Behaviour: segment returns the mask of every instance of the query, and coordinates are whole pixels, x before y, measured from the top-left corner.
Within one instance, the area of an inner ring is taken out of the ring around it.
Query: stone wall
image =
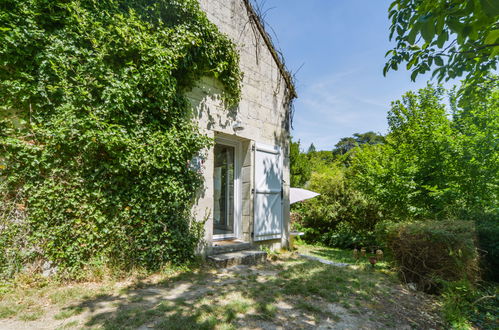
[[[288,115],[286,105],[287,86],[278,66],[260,33],[251,21],[243,0],[200,0],[201,7],[207,14],[209,19],[236,44],[240,55],[240,65],[244,75],[242,83],[242,100],[236,109],[225,109],[220,99],[221,85],[213,79],[204,78],[189,95],[195,111],[196,118],[203,133],[214,138],[218,136],[227,137],[241,142],[240,164],[243,164],[241,174],[242,237],[249,242],[252,229],[253,204],[251,196],[253,185],[252,155],[251,148],[254,142],[280,146],[284,154],[284,223],[287,232],[289,217],[289,154],[287,121]],[[203,171],[205,179],[205,188],[200,194],[195,211],[197,219],[206,219],[206,242],[210,245],[212,235],[213,179],[213,150],[206,150]],[[234,125],[237,121],[242,125],[243,130],[235,130]]]

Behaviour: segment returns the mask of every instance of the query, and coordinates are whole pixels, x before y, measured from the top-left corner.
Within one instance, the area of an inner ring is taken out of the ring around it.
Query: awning
[[[319,195],[321,194],[312,191],[300,188],[290,188],[290,204],[310,199]]]

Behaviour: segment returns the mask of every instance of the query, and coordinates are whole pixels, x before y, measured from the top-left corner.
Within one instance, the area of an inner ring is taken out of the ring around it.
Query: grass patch
[[[0,319],[3,319],[12,317],[16,315],[19,311],[21,307],[17,305],[18,306],[14,306],[5,304],[0,304]]]
[[[350,317],[373,318],[382,319],[377,315],[366,316],[361,312],[369,309],[369,304],[376,304],[375,297],[386,297],[397,277],[387,269],[370,267],[360,262],[351,267],[336,267],[300,257],[290,253],[280,253],[275,262],[248,269],[244,268],[231,271],[224,271],[201,267],[191,271],[161,274],[128,281],[127,286],[114,282],[73,284],[65,287],[50,284],[36,289],[23,289],[13,290],[0,299],[0,318],[19,318],[23,315],[36,314],[38,307],[46,305],[59,308],[56,314],[47,318],[57,322],[53,329],[62,322],[87,310],[92,312],[89,319],[80,321],[79,326],[107,329],[132,329],[144,326],[162,329],[227,329],[260,327],[263,321],[282,326],[282,320],[289,320],[291,328],[307,328],[312,320],[318,324],[339,321],[345,312]],[[307,246],[299,246],[299,252],[313,255],[337,262],[350,262],[354,260],[349,251]],[[177,290],[181,298],[169,301],[164,295],[169,295],[170,288]],[[340,307],[336,311],[335,306],[344,306],[348,311]]]
[[[33,321],[37,320],[43,316],[44,314],[44,310],[41,308],[40,307],[24,312],[17,317],[22,321]]]
[[[129,329],[134,329],[144,324],[148,321],[148,316],[144,308],[138,307],[118,311],[115,317],[109,319],[104,322],[104,329],[112,330]],[[90,323],[86,324],[91,326],[94,324]]]
[[[296,304],[296,308],[315,314],[321,314],[324,312],[323,309],[316,305],[308,302],[306,301],[300,301]]]
[[[277,312],[277,308],[274,304],[268,303],[262,303],[264,304],[260,304],[258,307],[259,316],[263,318],[264,319],[270,320],[274,318],[276,316]]]
[[[69,318],[79,314],[83,312],[83,308],[81,307],[76,307],[74,308],[69,308],[61,310],[61,311],[54,315],[54,319],[57,320],[61,320]]]
[[[16,318],[23,321],[33,321],[38,319],[44,315],[47,306],[54,306],[62,308],[53,318],[59,320],[81,313],[81,309],[71,307],[70,304],[76,304],[80,301],[86,299],[93,299],[98,296],[102,290],[111,291],[112,287],[105,284],[100,285],[96,284],[89,285],[87,284],[76,284],[69,287],[61,287],[61,283],[56,281],[50,282],[43,286],[27,287],[19,286],[11,289],[0,297],[0,319],[11,318]]]
[[[56,328],[56,330],[63,330],[72,329],[78,327],[79,323],[78,321],[71,321]]]
[[[299,253],[306,254],[332,261],[340,263],[347,263],[353,265],[359,266],[366,270],[372,267],[371,266],[367,257],[359,257],[359,259],[354,258],[353,250],[347,250],[336,248],[324,247],[311,245],[301,242],[296,246]],[[389,273],[392,267],[390,261],[390,256],[385,250],[383,260],[378,261],[375,267],[376,270]],[[367,255],[374,255],[374,251],[367,251]]]

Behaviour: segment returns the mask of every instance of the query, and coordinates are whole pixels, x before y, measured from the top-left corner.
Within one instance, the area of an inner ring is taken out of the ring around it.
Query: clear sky
[[[390,22],[388,18],[387,10],[391,0],[258,0],[267,11],[265,17],[268,29],[278,47],[283,51],[287,66],[293,72],[303,66],[297,74],[297,90],[299,97],[295,102],[294,129],[292,133],[295,140],[301,140],[302,148],[306,149],[313,142],[318,150],[332,150],[340,138],[350,136],[354,133],[372,131],[386,133],[387,129],[386,115],[392,101],[399,99],[405,92],[425,87],[427,79],[419,76],[416,83],[410,82],[410,72],[399,68],[399,72],[389,72],[386,78],[381,74],[385,61],[384,55],[391,47],[388,39]]]

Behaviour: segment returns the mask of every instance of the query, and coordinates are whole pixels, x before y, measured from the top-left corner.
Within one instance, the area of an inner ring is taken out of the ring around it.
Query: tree
[[[355,138],[351,137],[345,137],[340,140],[335,146],[334,154],[344,154],[351,150],[352,149],[358,146],[357,140]]]
[[[455,140],[459,153],[453,159],[456,163],[455,181],[459,183],[457,186],[460,194],[468,207],[468,212],[489,212],[497,208],[499,204],[499,145],[498,141],[499,125],[499,83],[488,82],[479,86],[479,90],[466,97],[457,98],[454,91],[451,101],[453,129],[455,133]]]
[[[390,40],[395,39],[396,44],[394,48],[386,53],[388,60],[384,69],[384,76],[390,70],[397,70],[402,63],[406,63],[406,68],[413,71],[410,78],[414,81],[418,75],[433,71],[433,77],[437,77],[439,81],[460,77],[465,74],[468,82],[479,82],[485,80],[490,71],[497,69],[499,54],[499,2],[494,0],[394,0],[389,7],[389,17],[392,22],[390,29]]]
[[[372,131],[368,131],[370,132],[362,133],[357,133],[353,134],[354,137],[356,141],[359,145],[369,144],[372,145],[377,144],[381,144],[385,142],[385,140],[383,136]]]
[[[443,100],[446,91],[440,87],[429,86],[416,92],[410,92],[405,94],[400,101],[394,102],[388,116],[390,131],[386,138],[387,143],[379,145],[367,145],[357,150],[351,160],[349,176],[356,184],[357,189],[379,202],[387,218],[403,220],[413,218],[427,219],[432,218],[444,219],[448,217],[497,212],[499,184],[499,145],[496,140],[499,130],[499,91],[496,84],[489,83],[483,86],[482,95],[473,94],[472,98],[465,100],[461,97],[457,104],[455,95],[451,103],[453,109],[451,118]]]
[[[300,147],[300,141],[295,142],[291,140],[290,147],[290,165],[291,187],[302,187],[307,183],[310,178],[311,172],[311,167],[309,166],[308,159],[307,155],[301,152]]]
[[[308,149],[307,153],[310,154],[316,152],[316,148],[312,142]]]
[[[381,144],[385,142],[385,138],[381,135],[371,131],[364,133],[354,133],[352,137],[347,137],[343,138],[335,145],[335,149],[333,151],[334,154],[338,155],[338,154],[342,155],[347,153],[354,148],[366,144],[374,145],[377,144]]]

